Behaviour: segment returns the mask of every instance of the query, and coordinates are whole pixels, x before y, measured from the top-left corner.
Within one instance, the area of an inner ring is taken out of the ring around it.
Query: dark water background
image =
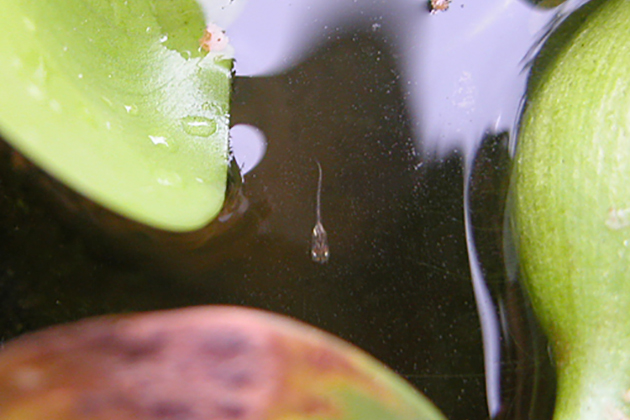
[[[363,18],[333,28],[283,70],[261,75],[235,77],[231,124],[252,124],[264,133],[267,147],[262,161],[243,177],[248,216],[236,228],[236,232],[197,250],[138,257],[129,250],[121,252],[115,243],[103,243],[64,220],[30,182],[14,176],[10,153],[0,154],[0,339],[4,341],[28,331],[93,315],[207,304],[235,304],[267,309],[303,320],[354,343],[393,368],[431,398],[450,419],[549,418],[553,402],[553,376],[545,345],[513,273],[515,268],[504,229],[505,200],[509,183],[511,128],[481,120],[448,149],[422,135],[422,120],[411,96],[423,93],[409,87],[399,46],[377,20]],[[501,353],[488,359],[470,267],[469,252],[471,238],[498,327],[495,344]],[[308,253],[314,221],[318,160],[323,168],[322,217],[329,236],[331,259],[326,265],[312,262]],[[490,385],[499,392],[487,400],[488,360],[500,377]],[[418,3],[417,16],[428,15],[425,3]],[[507,69],[521,79],[524,66]],[[452,4],[462,13],[466,2]],[[518,107],[519,95],[512,98],[511,106]],[[465,209],[464,191],[467,186],[469,201]],[[449,115],[443,125],[456,124]],[[471,226],[466,236],[466,214]],[[363,1],[372,6],[382,1]]]

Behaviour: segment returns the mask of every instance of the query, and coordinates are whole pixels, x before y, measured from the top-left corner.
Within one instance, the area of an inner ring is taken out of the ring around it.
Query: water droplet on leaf
[[[124,105],[124,107],[127,113],[132,115],[136,115],[138,112],[138,108],[135,104],[131,104],[129,105]]]
[[[166,138],[162,136],[157,136],[149,135],[149,137],[153,144],[157,146],[160,145],[162,145],[167,147],[170,145],[169,144]]]
[[[206,111],[208,111],[217,116],[222,116],[227,113],[227,110],[221,104],[214,102],[204,102],[202,105],[202,109]]]
[[[215,133],[217,129],[216,121],[205,117],[197,116],[188,116],[181,119],[183,129],[189,134],[194,136],[203,137],[207,137]]]
[[[174,187],[181,187],[183,183],[181,176],[177,173],[173,171],[160,169],[156,173],[156,177],[158,184],[163,186]]]

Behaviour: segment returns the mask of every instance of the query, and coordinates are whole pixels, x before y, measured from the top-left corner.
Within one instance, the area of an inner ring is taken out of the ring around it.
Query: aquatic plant
[[[630,323],[627,315],[630,307],[630,283],[628,279],[630,233],[630,171],[630,25],[630,2],[623,0],[593,0],[570,16],[549,38],[534,64],[528,88],[528,100],[522,119],[513,180],[512,213],[522,271],[534,308],[550,339],[558,377],[558,390],[554,419],[626,419],[630,413]]]

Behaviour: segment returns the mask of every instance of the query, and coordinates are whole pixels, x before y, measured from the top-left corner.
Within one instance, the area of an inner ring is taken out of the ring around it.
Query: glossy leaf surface
[[[235,307],[200,307],[171,311],[92,319],[39,332],[12,341],[0,353],[0,420],[63,419],[252,419],[385,420],[389,419],[442,420],[442,415],[428,400],[378,362],[352,346],[307,325],[268,313]]]
[[[630,95],[630,2],[623,0],[594,0],[568,18],[548,40],[536,62],[530,79],[527,104],[523,118],[517,153],[513,195],[513,217],[522,269],[535,308],[551,341],[558,374],[558,391],[555,419],[625,419],[630,413],[630,319],[627,315],[630,307],[630,283],[627,278],[630,260]]]
[[[223,204],[228,160],[227,151],[231,61],[229,50],[207,53],[198,46],[206,25],[198,4],[192,0],[70,0],[61,2],[52,0],[1,0],[0,5],[0,134],[16,150],[38,166],[82,195],[126,217],[157,228],[176,231],[190,231],[204,226],[216,216]]]

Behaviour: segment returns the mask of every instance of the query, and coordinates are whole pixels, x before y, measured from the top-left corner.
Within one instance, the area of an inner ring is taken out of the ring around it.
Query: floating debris
[[[229,43],[229,39],[222,28],[215,24],[209,24],[206,28],[203,36],[199,41],[201,48],[208,52],[223,51]]]
[[[439,12],[440,11],[444,11],[448,10],[451,0],[430,0],[430,6],[431,14],[435,14]]]

